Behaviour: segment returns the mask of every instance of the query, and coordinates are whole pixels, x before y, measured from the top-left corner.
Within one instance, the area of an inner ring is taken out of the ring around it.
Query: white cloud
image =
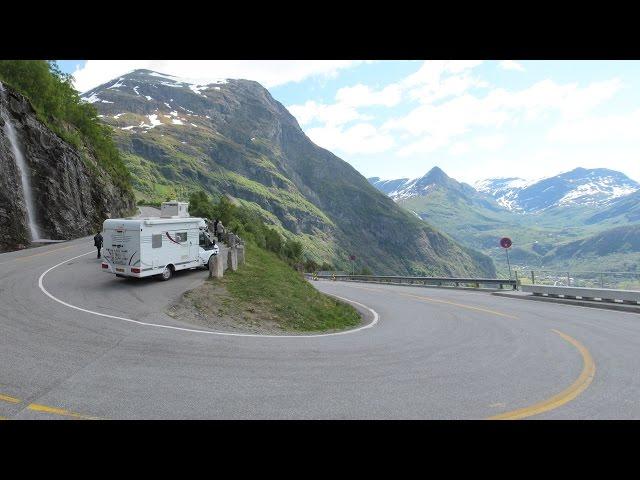
[[[467,141],[456,142],[449,148],[448,153],[454,156],[462,155],[472,152],[476,153],[481,151],[488,152],[495,152],[500,150],[507,142],[506,136],[502,134],[490,134],[488,135],[479,135]]]
[[[492,134],[490,135],[484,135],[474,138],[473,142],[476,147],[483,150],[494,152],[502,148],[506,143],[506,136],[502,134]]]
[[[329,105],[318,103],[314,101],[308,101],[302,105],[294,105],[287,107],[290,112],[298,121],[302,125],[307,125],[316,121],[321,122],[329,126],[336,126],[344,124],[354,120],[364,120],[368,118],[364,115],[358,113],[356,109],[350,106],[339,103]]]
[[[359,84],[349,87],[344,87],[338,90],[335,97],[337,101],[332,104],[323,104],[310,100],[301,105],[291,105],[286,108],[294,115],[301,125],[307,125],[316,121],[323,123],[327,126],[335,126],[358,120],[368,120],[372,118],[358,112],[356,108],[380,105],[389,107],[397,105],[401,98],[401,92],[398,86],[394,84],[388,86],[380,91],[376,91],[363,84]]]
[[[404,128],[414,135],[428,132],[430,136],[402,149],[404,155],[417,151],[431,151],[447,144],[449,136],[464,133],[467,129],[467,125],[456,120],[467,107],[466,103],[473,102],[474,97],[467,96],[461,101],[448,104],[450,112],[443,112],[447,118],[443,121],[442,115],[435,117],[429,115],[432,101],[449,97],[459,97],[475,86],[486,86],[486,84],[472,77],[469,72],[483,62],[479,61],[441,61],[425,61],[418,71],[402,80],[377,90],[361,83],[339,89],[335,95],[336,103],[326,105],[311,100],[301,105],[294,105],[287,107],[303,126],[319,122],[324,126],[309,129],[307,133],[324,146],[337,145],[341,150],[355,153],[376,152],[388,149],[394,142],[391,131]],[[386,122],[382,127],[384,131],[378,131],[379,140],[356,133],[360,127],[351,129],[335,128],[357,120],[371,120],[371,117],[361,114],[357,108],[373,106],[395,107],[407,94],[410,99],[416,99],[423,103],[428,112],[417,110],[402,120]],[[484,124],[491,121],[491,117],[483,120],[478,119],[478,123]],[[329,134],[337,136],[335,142],[329,138]],[[358,145],[355,139],[368,143]]]
[[[345,129],[338,126],[326,126],[308,129],[306,133],[312,141],[318,145],[329,150],[334,151],[343,152],[349,154],[367,154],[380,153],[388,150],[394,146],[394,140],[392,136],[379,132],[374,125],[363,123],[359,123],[351,127]]]
[[[154,60],[89,60],[83,67],[77,68],[74,73],[75,85],[80,92],[85,92],[95,87],[136,69],[147,69],[188,79],[200,84],[210,83],[220,78],[243,78],[257,81],[268,88],[292,82],[298,82],[313,76],[335,76],[339,70],[354,66],[362,62],[346,60],[322,60],[300,61],[277,60],[273,61],[261,60],[170,60],[163,61]]]
[[[509,91],[502,89],[495,89],[484,98],[488,108],[509,110],[522,113],[528,121],[536,118],[546,111],[557,111],[565,117],[574,117],[583,115],[610,98],[621,89],[622,85],[619,79],[615,78],[610,80],[599,82],[594,82],[585,87],[580,87],[576,84],[559,84],[549,79],[538,82],[527,88],[519,91]]]
[[[390,107],[397,105],[401,99],[401,90],[398,85],[392,84],[379,91],[375,91],[363,84],[358,84],[351,87],[345,87],[338,90],[335,97],[338,103],[354,107],[371,106],[380,105]]]
[[[615,94],[621,87],[621,83],[618,79],[592,83],[584,87],[580,87],[576,84],[558,84],[550,80],[543,80],[521,91],[509,91],[502,89],[494,89],[482,98],[466,93],[440,104],[425,103],[415,108],[403,117],[392,118],[383,124],[382,130],[388,133],[394,131],[409,133],[415,138],[398,151],[399,155],[406,156],[421,153],[429,153],[449,145],[458,137],[471,131],[477,127],[500,129],[509,123],[514,124],[519,120],[529,121],[554,113],[565,119],[574,119],[582,117]],[[464,149],[464,145],[457,145],[452,151],[460,154]]]
[[[402,80],[398,85],[403,89],[407,91],[410,98],[418,100],[422,103],[429,104],[444,98],[461,95],[473,87],[480,87],[487,86],[487,84],[471,76],[470,71],[482,64],[482,61],[438,61],[426,61],[418,71]]]
[[[458,74],[472,69],[482,64],[482,61],[473,60],[471,61],[461,61],[457,60],[453,61],[432,60],[430,61],[425,61],[419,70],[413,74],[408,76],[400,83],[403,87],[407,88],[419,86],[427,84],[432,85],[439,84],[441,77],[445,74]]]
[[[441,79],[436,83],[428,83],[410,90],[409,93],[410,98],[415,99],[424,104],[430,104],[442,99],[449,97],[454,97],[462,95],[473,87],[486,87],[488,84],[475,78],[468,74],[451,76]]]
[[[448,150],[449,154],[456,156],[457,155],[462,155],[470,152],[471,148],[468,142],[458,142],[454,144]]]
[[[564,120],[558,123],[547,132],[546,139],[552,142],[566,144],[574,143],[578,145],[611,142],[627,142],[640,143],[640,108],[630,113],[604,116],[590,116],[577,120]]]
[[[504,60],[499,63],[499,65],[502,69],[506,70],[525,71],[524,67],[519,63],[515,61],[511,60]]]

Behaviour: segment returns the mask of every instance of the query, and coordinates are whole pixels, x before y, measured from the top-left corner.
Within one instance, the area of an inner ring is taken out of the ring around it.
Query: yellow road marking
[[[456,306],[462,308],[479,311],[492,314],[506,318],[517,319],[518,317],[493,310],[454,302],[439,299],[435,299],[430,297],[426,297],[408,294],[400,293],[400,295],[415,298],[421,300],[432,302],[441,303]]]
[[[488,418],[493,420],[520,419],[540,414],[557,408],[573,400],[585,390],[591,383],[595,375],[595,363],[590,353],[585,346],[565,333],[552,329],[552,331],[574,346],[581,354],[583,361],[583,369],[580,375],[576,381],[566,389],[554,396],[548,399],[530,406],[496,415]],[[447,304],[469,309],[481,311],[508,318],[518,319],[518,317],[495,311],[478,307],[437,299],[398,292],[394,292],[400,295],[415,298],[420,300]],[[380,289],[358,286],[353,287],[372,291],[380,293]]]
[[[31,403],[26,408],[30,410],[45,413],[84,419],[94,419],[96,420],[101,418],[88,416],[83,415],[63,409],[39,404]],[[20,399],[6,395],[0,394],[0,400],[10,403],[14,404],[18,404],[22,402]],[[6,418],[0,416],[0,420],[5,420]]]
[[[20,257],[4,262],[0,263],[0,265],[1,265],[15,261],[25,260],[33,257],[40,256],[52,253],[70,248],[77,246],[84,245],[82,244],[73,244],[75,245],[70,245],[63,247],[42,252],[25,256]]]
[[[32,404],[27,405],[27,409],[34,411],[63,416],[73,417],[74,418],[85,419],[98,420],[98,417],[92,417],[83,415],[63,409],[48,406],[39,404]]]
[[[14,397],[9,396],[1,394],[0,395],[0,401],[4,401],[10,403],[17,404],[21,402],[21,400]]]
[[[423,301],[446,304],[472,310],[480,311],[507,318],[518,319],[518,317],[493,310],[474,306],[438,299],[399,292],[394,292],[397,294],[403,296],[417,299]],[[380,293],[380,289],[376,289],[358,286],[353,287],[368,290]]]
[[[530,406],[493,416],[489,417],[490,420],[509,420],[520,419],[543,413],[557,408],[573,400],[585,390],[592,383],[596,369],[594,361],[590,353],[585,346],[573,338],[553,328],[552,331],[574,346],[581,354],[583,361],[583,369],[580,375],[576,381],[566,389],[554,396],[548,399]]]

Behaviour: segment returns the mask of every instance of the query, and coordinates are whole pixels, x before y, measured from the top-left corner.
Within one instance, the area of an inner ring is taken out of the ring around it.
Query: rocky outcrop
[[[133,211],[135,203],[132,193],[114,185],[109,175],[100,168],[88,148],[81,151],[64,141],[39,121],[29,101],[23,96],[5,85],[4,95],[0,99],[0,106],[12,123],[29,171],[34,202],[34,216],[42,237],[59,240],[76,238],[94,232],[108,216],[123,216]],[[18,169],[9,139],[5,133],[4,120],[0,119],[0,225],[0,251],[14,250],[28,245],[30,239],[24,194]]]

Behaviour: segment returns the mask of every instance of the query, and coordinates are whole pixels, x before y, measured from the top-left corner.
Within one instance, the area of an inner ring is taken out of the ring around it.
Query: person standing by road
[[[94,237],[94,245],[97,249],[97,259],[101,258],[101,249],[103,245],[103,238],[100,232],[98,232]]]
[[[218,239],[218,242],[222,242],[223,240],[223,238],[222,237],[225,231],[224,227],[221,221],[218,221],[216,225],[216,235]]]

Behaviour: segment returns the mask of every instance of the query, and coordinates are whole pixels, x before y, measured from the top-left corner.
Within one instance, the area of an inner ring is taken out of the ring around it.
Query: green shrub
[[[278,232],[269,228],[265,228],[266,249],[279,255],[282,253],[283,243],[282,238]]]
[[[304,245],[298,240],[288,238],[285,242],[277,231],[267,226],[255,212],[244,206],[236,206],[224,195],[214,204],[205,191],[198,191],[189,195],[189,211],[191,215],[207,218],[211,220],[219,219],[228,230],[233,232],[242,239],[253,243],[263,249],[274,253],[293,266],[303,263],[304,251]]]

